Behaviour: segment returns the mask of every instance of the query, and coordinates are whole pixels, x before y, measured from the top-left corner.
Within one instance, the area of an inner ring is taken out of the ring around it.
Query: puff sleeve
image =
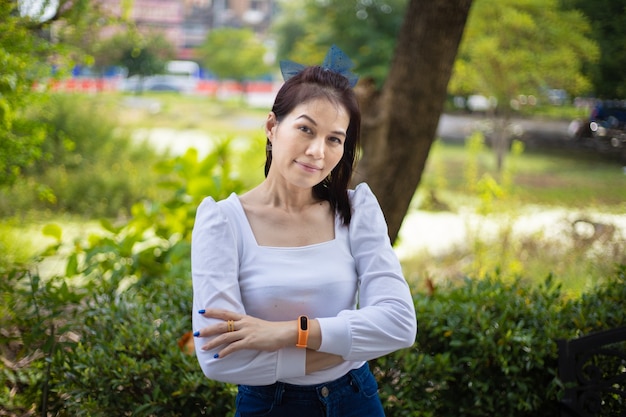
[[[353,216],[349,228],[349,238],[351,251],[355,261],[359,282],[358,309],[342,311],[337,317],[319,318],[322,331],[322,343],[320,351],[341,355],[344,359],[353,361],[374,359],[399,349],[409,347],[414,343],[417,330],[417,322],[413,301],[408,284],[403,276],[400,263],[391,245],[384,216],[376,198],[367,184],[363,183],[358,185],[352,195]]]

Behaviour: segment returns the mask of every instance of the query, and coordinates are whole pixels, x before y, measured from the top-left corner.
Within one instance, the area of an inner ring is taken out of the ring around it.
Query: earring
[[[270,141],[267,145],[266,143],[266,151],[272,151],[272,144]]]

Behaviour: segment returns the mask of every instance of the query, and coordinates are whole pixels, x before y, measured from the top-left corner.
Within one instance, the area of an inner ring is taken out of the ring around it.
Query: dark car
[[[570,133],[574,139],[581,141],[584,145],[588,145],[600,150],[617,150],[622,151],[626,146],[626,101],[606,101],[602,102],[598,102],[592,110],[589,119],[574,121],[570,126]]]

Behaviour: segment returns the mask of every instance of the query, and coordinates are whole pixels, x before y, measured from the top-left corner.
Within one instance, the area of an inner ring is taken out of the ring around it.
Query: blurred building
[[[163,33],[176,49],[177,53],[177,59],[194,59],[193,50],[203,42],[210,31],[216,28],[227,27],[233,27],[237,28],[248,27],[261,35],[265,34],[270,25],[274,11],[274,0],[135,0],[129,3],[123,0],[98,0],[104,9],[116,16],[125,16],[134,21],[139,29],[155,30]],[[122,10],[122,4],[131,4],[130,10]]]

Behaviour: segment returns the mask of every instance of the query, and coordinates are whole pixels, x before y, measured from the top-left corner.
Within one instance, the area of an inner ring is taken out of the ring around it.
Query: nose
[[[307,148],[306,153],[307,155],[311,156],[316,159],[322,159],[324,156],[324,151],[325,143],[324,138],[317,138],[312,140]]]

